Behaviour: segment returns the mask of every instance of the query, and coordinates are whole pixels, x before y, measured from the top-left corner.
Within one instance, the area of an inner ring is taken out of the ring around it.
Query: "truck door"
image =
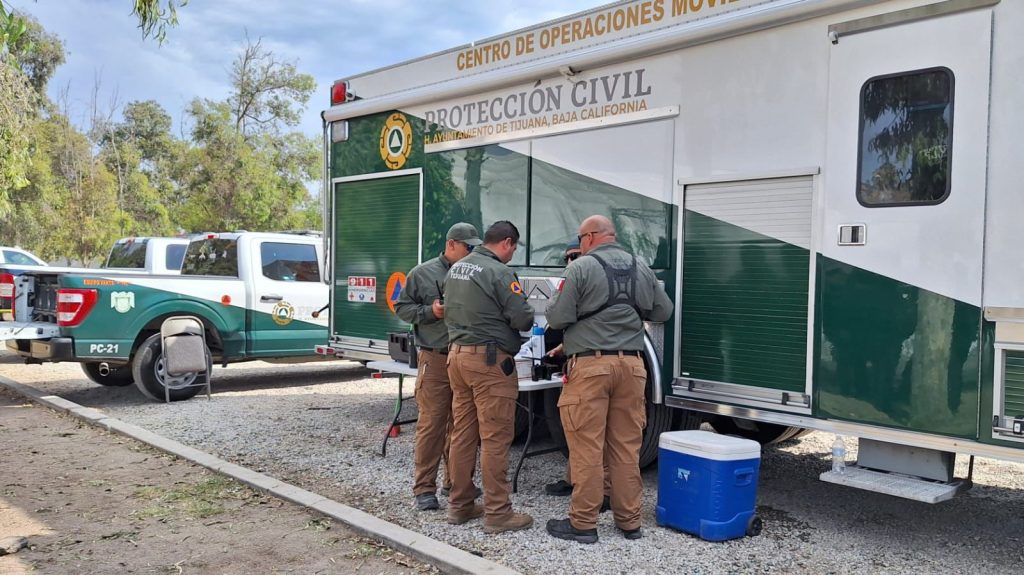
[[[818,326],[815,398],[818,413],[825,417],[969,438],[976,437],[979,382],[979,339],[986,174],[988,105],[992,14],[987,8],[930,17],[928,6],[831,26],[827,149],[824,175],[824,222],[818,266]]]
[[[326,318],[313,319],[311,314],[326,303],[327,291],[322,280],[321,259],[314,244],[309,242],[291,242],[286,239],[256,239],[252,246],[253,275],[249,309],[250,336],[247,340],[251,356],[277,357],[293,355],[310,355],[316,345],[323,342],[326,332]]]
[[[420,262],[422,230],[422,194],[421,171],[416,169],[338,179],[334,181],[332,213],[333,220],[331,256],[334,282],[331,295],[330,339],[333,345],[374,354],[387,354],[388,332],[405,332],[410,328],[394,314],[394,305],[405,284],[405,274]]]

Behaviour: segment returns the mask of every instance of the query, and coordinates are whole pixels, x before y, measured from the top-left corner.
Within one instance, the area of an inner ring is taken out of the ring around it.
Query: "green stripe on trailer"
[[[684,232],[681,367],[688,378],[797,392],[803,392],[806,384],[809,254],[807,250],[689,210],[684,210]]]
[[[977,438],[979,403],[979,331],[981,311],[978,307],[825,257],[818,256],[819,320],[815,385],[816,414],[823,417],[967,438]]]

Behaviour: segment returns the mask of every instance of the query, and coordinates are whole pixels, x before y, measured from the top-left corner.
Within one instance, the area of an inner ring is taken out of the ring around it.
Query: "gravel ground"
[[[977,459],[974,488],[950,502],[929,505],[827,484],[816,479],[829,465],[828,455],[833,435],[818,433],[763,451],[757,513],[765,520],[762,536],[714,544],[654,525],[653,510],[657,496],[656,469],[644,472],[644,539],[626,542],[614,528],[610,514],[602,515],[597,545],[585,546],[549,537],[542,526],[547,519],[565,517],[568,500],[544,495],[543,484],[561,478],[566,460],[558,453],[527,459],[520,480],[520,493],[512,497],[515,509],[532,514],[536,525],[526,532],[485,536],[478,521],[460,527],[446,524],[443,498],[441,512],[414,512],[411,494],[413,426],[389,441],[386,459],[377,454],[397,393],[397,378],[373,379],[369,371],[349,361],[282,366],[254,362],[215,370],[213,401],[200,398],[168,405],[149,402],[134,388],[103,388],[87,382],[76,363],[25,367],[9,356],[0,358],[1,375],[108,413],[184,443],[329,496],[383,518],[528,573],[908,573],[1021,572],[1024,568],[1024,465]],[[958,476],[966,475],[966,456],[958,467]]]

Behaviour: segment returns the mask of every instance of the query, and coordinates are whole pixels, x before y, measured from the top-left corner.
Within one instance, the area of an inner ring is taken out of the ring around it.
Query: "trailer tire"
[[[651,385],[647,385],[645,389],[645,404],[647,423],[643,431],[639,460],[639,465],[641,469],[648,467],[658,459],[660,435],[665,432],[671,431],[673,427],[674,409],[664,404],[657,404],[653,402]]]
[[[196,395],[200,390],[202,386],[189,386],[195,382],[197,374],[190,374],[178,377],[167,376],[163,369],[162,345],[160,334],[154,334],[145,340],[136,351],[132,365],[135,384],[144,395],[152,400],[161,402],[165,401],[165,385],[169,390],[169,397],[171,401],[179,401],[188,399]],[[210,353],[207,348],[206,354],[207,364],[212,366]]]
[[[134,380],[131,366],[127,365],[111,368],[108,374],[104,376],[100,374],[100,362],[89,362],[80,364],[84,373],[89,380],[97,384],[110,387],[121,387],[131,385]]]
[[[639,465],[641,469],[650,465],[657,460],[660,434],[672,430],[675,413],[674,409],[663,404],[655,404],[651,399],[651,388],[649,384],[645,391],[646,400],[645,404],[647,423],[643,431],[642,441],[639,454]],[[561,390],[559,387],[545,390],[544,400],[545,418],[547,422],[550,436],[553,444],[568,458],[568,448],[557,405]],[[693,413],[691,419],[696,422],[696,429],[700,424],[700,416]]]
[[[739,426],[733,417],[726,416],[718,416],[711,419],[711,424],[717,433],[725,435],[732,435],[756,441],[763,446],[773,445],[804,434],[807,430],[800,428],[762,422],[752,422],[756,429],[749,429]]]

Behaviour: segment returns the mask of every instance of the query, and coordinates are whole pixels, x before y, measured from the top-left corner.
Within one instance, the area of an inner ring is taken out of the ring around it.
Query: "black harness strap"
[[[629,268],[618,268],[611,266],[604,260],[596,254],[586,254],[595,259],[602,267],[608,280],[609,296],[607,301],[598,309],[578,317],[577,321],[582,321],[594,316],[613,306],[622,304],[630,306],[642,318],[636,299],[637,271],[635,254]]]

